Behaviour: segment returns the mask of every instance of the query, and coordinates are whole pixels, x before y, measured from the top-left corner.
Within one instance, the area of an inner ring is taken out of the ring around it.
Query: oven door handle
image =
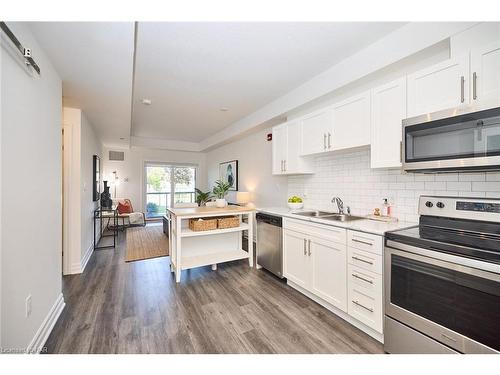
[[[498,282],[500,282],[500,265],[468,259],[461,259],[460,257],[446,254],[431,250],[427,250],[404,244],[396,243],[392,240],[388,240],[385,250],[385,254],[389,257],[392,254],[429,264],[455,271],[463,273]],[[475,267],[462,263],[465,261],[471,261],[471,264],[479,264]],[[480,270],[477,266],[483,266]],[[485,267],[490,270],[484,270]],[[395,248],[395,246],[399,247],[400,249]]]

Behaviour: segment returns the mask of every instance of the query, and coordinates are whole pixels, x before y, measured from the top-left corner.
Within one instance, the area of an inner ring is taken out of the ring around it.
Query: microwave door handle
[[[461,91],[461,103],[464,103],[465,99],[465,77],[463,76],[462,75],[460,79]]]
[[[473,75],[473,99],[476,100],[477,100],[477,72],[474,72]]]

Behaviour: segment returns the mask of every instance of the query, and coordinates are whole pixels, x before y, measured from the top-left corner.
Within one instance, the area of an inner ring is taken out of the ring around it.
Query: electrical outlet
[[[31,314],[32,310],[32,296],[30,295],[29,294],[25,301],[25,315],[27,319]]]

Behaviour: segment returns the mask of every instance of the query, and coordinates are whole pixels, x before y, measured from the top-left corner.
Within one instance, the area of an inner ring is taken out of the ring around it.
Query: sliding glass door
[[[146,163],[145,166],[145,211],[148,218],[160,217],[166,213],[166,208],[175,206],[176,203],[195,203],[196,169],[194,166],[187,166],[156,163]]]

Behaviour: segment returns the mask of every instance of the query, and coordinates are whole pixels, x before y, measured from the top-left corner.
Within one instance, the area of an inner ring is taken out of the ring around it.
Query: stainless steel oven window
[[[393,249],[386,250],[386,314],[428,335],[445,344],[462,352],[488,352],[487,347],[500,352],[500,275]]]

